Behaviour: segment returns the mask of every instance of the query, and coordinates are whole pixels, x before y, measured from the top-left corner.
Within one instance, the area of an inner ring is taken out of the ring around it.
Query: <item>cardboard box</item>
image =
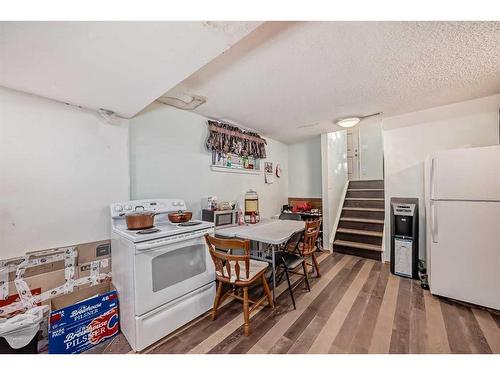
[[[74,247],[77,252],[78,256],[74,265],[90,263],[95,260],[102,260],[111,257],[111,244],[110,240],[103,240],[94,242],[86,243],[70,246],[67,247]],[[65,267],[65,263],[62,259],[61,261],[51,262],[33,267],[26,268],[23,278],[27,278],[62,269]],[[32,258],[39,258],[48,257],[44,253],[52,249],[56,254],[58,249],[64,249],[65,247],[26,252],[26,255]],[[0,267],[11,265],[17,266],[23,261],[24,257],[17,257],[13,258],[7,259],[0,261]],[[15,270],[10,272],[9,273],[9,281],[14,281],[16,274]]]
[[[36,266],[26,268],[23,275],[24,278],[27,278],[50,272],[64,268],[65,264],[64,260],[60,261],[50,262]],[[17,268],[17,267],[23,260],[23,258],[15,258],[3,261],[5,266],[10,265]],[[8,277],[9,281],[13,281],[16,277],[16,271],[15,269],[9,272]],[[36,259],[36,253],[31,253]]]
[[[26,278],[22,278],[27,284],[30,289],[40,288],[42,293],[51,289],[59,287],[65,283],[65,269],[61,269],[51,272],[49,272]],[[8,283],[9,295],[13,294],[17,294],[17,289],[14,281]]]
[[[94,242],[36,251],[30,251],[25,254],[31,259],[38,259],[42,258],[38,265],[26,268],[23,275],[23,279],[33,295],[39,295],[49,290],[60,287],[66,282],[65,275],[65,261],[61,260],[53,262],[49,261],[51,255],[60,253],[69,247],[74,247],[76,252],[74,262],[74,280],[91,276],[91,261],[99,260],[99,274],[107,274],[111,273],[111,247],[110,240],[103,240]],[[13,311],[14,305],[4,310],[2,308],[20,300],[15,283],[16,270],[26,257],[15,257],[7,259],[0,260],[0,268],[8,266],[8,275],[3,275],[1,282],[6,282],[7,290],[1,295],[4,299],[0,301],[0,319],[13,315],[21,311]],[[56,298],[54,294],[40,304],[52,306],[65,300],[66,305],[74,304],[86,298],[85,294],[103,294],[110,291],[110,280],[105,279],[103,284],[92,287],[90,283],[74,287],[73,292]],[[47,344],[47,329],[48,319],[45,319],[41,327],[44,334],[39,343]]]
[[[52,300],[51,305],[49,336],[49,354],[72,354],[80,353],[116,335],[119,331],[118,298],[116,290],[112,290],[111,284],[107,283],[75,292],[69,295],[59,297]]]
[[[75,269],[75,273],[74,278],[79,279],[91,276],[91,272],[92,262],[84,264],[78,265]],[[99,261],[99,274],[111,274],[111,258],[106,258]],[[74,291],[82,290],[93,286],[90,284],[84,284],[79,286],[75,287]],[[112,280],[110,275],[108,279],[101,280],[101,283],[108,283]]]
[[[43,273],[34,276],[22,278],[27,284],[30,290],[40,290],[40,294],[61,286],[66,283],[64,268],[55,271]],[[75,272],[73,278],[75,280],[84,277],[88,277],[91,273],[90,269],[91,263],[80,265],[75,267]],[[111,272],[111,258],[105,258],[100,261],[99,273],[106,274]],[[7,285],[9,296],[16,296],[18,295],[16,286],[14,281],[9,281]],[[74,287],[74,291],[68,295],[70,296],[79,290],[83,290],[92,287],[90,283]],[[50,300],[41,303],[45,305],[50,303]],[[104,284],[109,286],[109,282]]]
[[[60,286],[65,283],[65,269],[63,268],[54,271],[43,273],[29,277],[23,277],[23,279],[27,284],[30,289],[39,288],[41,289],[42,293],[46,291]],[[75,271],[73,279],[90,276],[90,268],[91,262],[86,264],[82,264],[75,267]],[[105,258],[100,261],[99,273],[107,273],[111,272],[111,258]],[[8,291],[9,295],[18,293],[14,281],[10,281],[8,284]],[[88,285],[83,285],[85,289]]]
[[[92,262],[89,263],[81,264],[80,264],[76,267],[75,274],[75,279],[81,278],[83,277],[87,277],[91,275],[91,268]],[[104,258],[99,261],[99,273],[103,274],[110,273],[111,271],[111,258]]]
[[[77,264],[83,264],[91,262],[95,260],[99,260],[111,257],[111,240],[104,240],[90,243],[81,244],[77,245],[76,249],[78,253],[78,257]]]

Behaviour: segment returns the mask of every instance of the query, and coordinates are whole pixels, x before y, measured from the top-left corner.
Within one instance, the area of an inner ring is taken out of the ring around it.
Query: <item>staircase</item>
[[[337,252],[378,260],[382,260],[382,242],[384,223],[384,184],[383,180],[361,180],[359,181],[350,181],[348,187],[347,193],[344,201],[341,214],[333,244],[333,250]]]

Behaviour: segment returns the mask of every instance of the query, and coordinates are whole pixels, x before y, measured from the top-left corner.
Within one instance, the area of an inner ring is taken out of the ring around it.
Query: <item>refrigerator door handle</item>
[[[437,163],[436,158],[432,158],[431,161],[430,181],[430,199],[434,199],[435,197],[436,183],[436,175]]]
[[[431,200],[430,204],[431,208],[431,230],[432,242],[434,243],[438,243],[438,230],[437,209],[437,204]]]

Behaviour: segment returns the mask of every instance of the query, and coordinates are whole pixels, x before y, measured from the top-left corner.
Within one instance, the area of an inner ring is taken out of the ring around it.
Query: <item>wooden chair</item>
[[[268,305],[274,309],[274,305],[270,290],[265,277],[268,264],[269,263],[250,259],[250,240],[221,239],[210,236],[206,233],[205,237],[216,271],[216,278],[218,282],[216,296],[214,302],[212,313],[212,319],[215,320],[218,308],[228,295],[243,302],[244,328],[244,335],[248,336],[250,332],[249,319],[250,312],[259,306],[267,299]],[[256,301],[250,300],[248,294],[249,287],[259,281],[262,282],[263,290],[262,296]],[[244,255],[232,255],[231,250],[239,249],[244,250]],[[232,286],[226,293],[222,294],[224,283]],[[242,296],[237,292],[242,291]],[[223,252],[225,250],[229,251],[227,253]],[[223,250],[219,251],[215,248]]]
[[[311,265],[316,272],[317,277],[321,277],[319,266],[316,256],[315,251],[318,250],[316,244],[320,229],[321,224],[321,220],[314,220],[312,221],[305,221],[305,228],[303,236],[301,240],[298,244],[290,244],[287,248],[287,250],[292,252],[296,249],[298,249],[303,257],[306,258],[310,257],[312,262],[306,265]]]

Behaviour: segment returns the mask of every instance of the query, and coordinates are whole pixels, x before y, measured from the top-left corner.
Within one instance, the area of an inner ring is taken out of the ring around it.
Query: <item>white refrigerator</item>
[[[431,156],[426,160],[425,173],[427,266],[431,293],[442,296],[500,310],[500,146],[492,146],[465,149],[447,150]]]

